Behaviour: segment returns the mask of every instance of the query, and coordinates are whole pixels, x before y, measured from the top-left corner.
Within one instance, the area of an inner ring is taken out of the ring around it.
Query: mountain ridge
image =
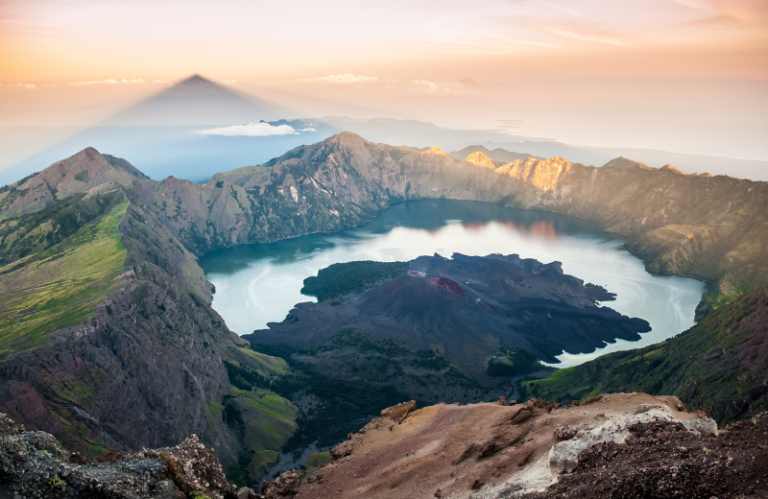
[[[97,246],[118,262],[109,271],[81,284],[69,280],[65,286],[81,286],[96,301],[78,316],[66,316],[52,327],[36,328],[45,344],[15,349],[0,361],[0,387],[6,410],[33,428],[47,429],[72,446],[98,455],[108,448],[172,445],[193,431],[219,450],[223,462],[241,476],[259,477],[295,428],[290,402],[252,383],[247,390],[232,385],[239,373],[256,373],[265,369],[211,308],[211,287],[195,259],[205,253],[237,244],[268,242],[317,231],[333,231],[358,225],[393,203],[420,198],[471,199],[530,209],[543,209],[594,220],[607,229],[627,236],[627,249],[645,258],[650,271],[699,277],[710,282],[710,292],[701,306],[702,317],[712,308],[726,309],[735,297],[768,282],[767,242],[768,184],[719,176],[682,175],[672,170],[589,167],[558,158],[518,160],[492,169],[411,148],[372,143],[348,132],[316,144],[298,147],[265,164],[219,174],[203,185],[171,177],[161,182],[141,178],[122,161],[86,149],[43,173],[13,184],[0,193],[0,247],[3,282],[24,281],[28,272],[37,271],[43,285],[55,282],[61,269],[45,274],[46,265],[60,265]],[[8,324],[23,325],[47,316],[58,302],[47,300],[42,286],[33,293],[39,306],[23,306],[1,312],[0,334],[7,334]],[[268,437],[247,421],[256,420],[271,413],[268,426],[277,430]],[[101,224],[109,219],[117,228],[110,240]],[[127,388],[132,404],[113,398]],[[269,412],[261,401],[263,396],[281,410]],[[110,195],[125,211],[111,212]],[[166,373],[156,370],[161,356],[168,364]],[[285,374],[282,369],[265,373],[276,380]],[[117,238],[120,245],[104,246],[104,242]],[[134,425],[146,430],[132,435]]]

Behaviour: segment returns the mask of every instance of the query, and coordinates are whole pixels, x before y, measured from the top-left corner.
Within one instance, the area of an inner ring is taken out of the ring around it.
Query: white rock
[[[718,428],[716,423],[713,419],[707,418],[694,418],[683,421],[683,425],[690,431],[704,435],[718,436]]]
[[[557,443],[549,451],[549,468],[554,475],[558,475],[572,472],[578,464],[578,457],[581,452],[597,444],[608,442],[623,443],[630,432],[626,429],[632,424],[649,422],[653,420],[674,421],[680,421],[667,406],[656,406],[640,412],[640,414],[630,415],[626,413],[616,419],[610,418],[603,420],[593,428],[580,430],[573,439]]]

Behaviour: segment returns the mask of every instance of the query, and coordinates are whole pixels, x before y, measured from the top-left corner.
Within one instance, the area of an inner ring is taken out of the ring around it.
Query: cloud
[[[294,135],[304,132],[312,132],[317,131],[311,127],[297,130],[288,125],[283,125],[273,126],[265,122],[255,122],[244,125],[239,125],[210,129],[194,132],[196,133],[206,135],[233,136],[262,137],[271,136]]]
[[[99,80],[85,81],[73,82],[69,83],[70,86],[79,87],[83,86],[102,85],[119,85],[126,84],[131,85],[142,84],[146,84],[146,81],[142,79],[107,79],[103,80]],[[154,83],[158,83],[163,82],[160,80],[155,80]]]
[[[564,29],[548,29],[549,32],[567,38],[575,40],[609,45],[627,48],[631,45],[617,37],[603,34],[603,33],[582,31],[582,32]]]
[[[482,86],[467,77],[460,81],[434,81],[423,79],[404,80],[390,79],[383,79],[375,77],[350,74],[342,74],[296,80],[292,81],[296,83],[323,83],[332,84],[325,88],[335,88],[341,91],[348,92],[350,88],[344,86],[355,84],[356,89],[383,95],[396,96],[457,96],[480,95]]]
[[[470,80],[458,82],[435,82],[422,79],[420,80],[413,80],[404,88],[404,93],[413,95],[446,96],[454,96],[479,95],[480,93],[478,84]]]
[[[334,74],[322,77],[316,77],[296,80],[297,82],[304,83],[319,83],[342,84],[369,83],[373,83],[381,81],[377,77],[347,74],[332,75]]]
[[[573,16],[579,16],[580,14],[574,10],[570,8],[566,7],[554,2],[546,0],[507,0],[509,3],[518,4],[526,3],[530,1],[535,1],[535,2],[548,7]]]
[[[4,85],[0,84],[0,86],[11,87],[23,88],[29,90],[35,90],[38,88],[36,84],[32,83],[18,83],[14,84],[6,84]]]
[[[733,20],[749,24],[765,22],[768,18],[768,3],[764,0],[672,0],[677,3],[685,6],[720,16],[724,16]]]

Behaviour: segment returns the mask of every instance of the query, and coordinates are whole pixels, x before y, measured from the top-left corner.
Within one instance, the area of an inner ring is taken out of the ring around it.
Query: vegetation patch
[[[348,294],[359,293],[400,275],[408,266],[408,262],[389,262],[357,261],[332,265],[319,271],[318,276],[306,277],[301,293],[310,296],[315,296],[320,301],[335,301]]]
[[[89,181],[89,174],[88,170],[82,170],[74,176],[75,180],[77,180],[84,183]]]
[[[113,280],[124,271],[123,267],[127,252],[120,242],[118,226],[125,216],[129,202],[124,200],[119,203],[113,203],[103,215],[86,223],[61,241],[39,252],[0,268],[0,358],[4,358],[11,354],[41,346],[52,332],[71,326],[85,323],[108,294],[124,285],[124,280]],[[18,226],[24,226],[26,217],[22,217]],[[75,204],[70,207],[75,211],[79,206]]]
[[[323,452],[317,452],[310,454],[306,462],[299,471],[299,476],[301,479],[305,479],[310,476],[318,469],[330,463],[332,459],[330,451],[325,451]]]
[[[471,391],[471,400],[479,399],[484,393],[475,380],[466,376],[448,363],[444,357],[434,350],[412,351],[393,339],[374,341],[352,328],[345,328],[329,341],[317,347],[305,349],[294,349],[285,346],[257,345],[252,347],[269,355],[286,359],[290,367],[289,374],[272,380],[240,367],[227,364],[233,384],[248,385],[272,390],[284,397],[295,401],[299,408],[297,416],[298,429],[283,450],[288,452],[299,451],[313,443],[320,447],[334,445],[359,428],[385,408],[413,399],[421,406],[432,404],[457,395],[459,400]]]
[[[768,291],[761,287],[714,311],[702,322],[672,339],[644,348],[608,354],[582,365],[557,371],[550,378],[522,383],[522,392],[527,397],[536,397],[566,403],[602,393],[631,392],[644,392],[654,395],[676,395],[686,404],[695,408],[704,407],[722,424],[768,409],[768,391],[765,384],[768,379]]]
[[[528,351],[519,349],[501,347],[495,351],[486,364],[486,373],[492,377],[511,377],[528,374],[546,369],[550,369],[540,363],[537,355]]]
[[[237,350],[248,357],[255,362],[255,366],[251,364],[261,376],[281,376],[286,375],[289,371],[289,367],[286,361],[279,357],[270,356],[253,350],[248,348],[238,348]]]

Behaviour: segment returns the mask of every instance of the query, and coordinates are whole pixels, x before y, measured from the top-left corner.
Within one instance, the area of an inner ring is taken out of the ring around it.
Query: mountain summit
[[[103,125],[132,126],[222,125],[247,123],[262,120],[269,121],[285,117],[289,111],[268,101],[252,96],[247,95],[195,74],[107,119]]]

